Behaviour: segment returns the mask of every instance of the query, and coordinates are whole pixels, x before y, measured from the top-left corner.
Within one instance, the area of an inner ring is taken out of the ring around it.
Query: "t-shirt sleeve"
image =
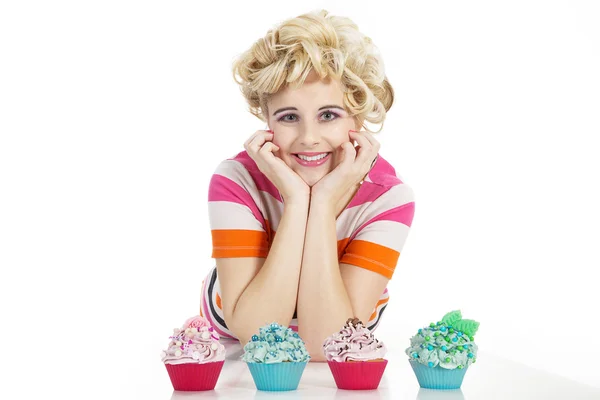
[[[393,187],[373,202],[365,212],[365,220],[359,227],[349,242],[340,260],[341,263],[350,264],[373,271],[391,279],[395,270],[401,251],[405,243],[413,220],[415,207],[414,194],[411,188],[404,183]]]
[[[208,200],[209,219],[212,239],[212,258],[249,257],[267,257],[268,251],[268,226],[257,204],[257,194],[256,187],[249,173],[242,164],[234,160],[225,160],[218,166],[209,183]]]

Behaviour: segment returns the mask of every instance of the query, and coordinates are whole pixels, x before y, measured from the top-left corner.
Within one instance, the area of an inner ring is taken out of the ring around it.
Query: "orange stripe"
[[[339,240],[337,241],[338,259],[339,260],[340,260],[345,251],[347,246],[348,246],[349,238],[344,238],[346,239]]]
[[[375,307],[376,308],[378,308],[380,305],[388,302],[389,298],[384,298],[386,299],[383,299],[379,301],[378,302]]]
[[[376,317],[377,313],[377,308],[381,305],[388,302],[389,298],[386,298],[379,301],[378,302],[375,307],[375,311],[372,314],[369,319],[369,321],[374,319]]]
[[[397,263],[400,253],[392,249],[371,242],[359,240],[353,240],[348,246],[340,262],[355,265],[373,271],[391,279]]]
[[[216,304],[218,308],[222,310],[221,299],[221,298],[217,292],[216,295]]]
[[[213,247],[212,258],[237,257],[267,257],[269,246],[267,232],[248,230],[212,230],[211,232]]]

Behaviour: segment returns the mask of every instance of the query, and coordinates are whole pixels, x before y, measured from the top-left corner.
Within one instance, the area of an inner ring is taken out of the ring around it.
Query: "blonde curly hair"
[[[373,44],[371,39],[360,32],[357,25],[348,18],[330,15],[325,9],[308,13],[286,20],[277,27],[269,30],[265,36],[257,41],[233,62],[233,76],[249,106],[248,111],[264,122],[268,121],[267,100],[287,84],[294,89],[301,86],[313,68],[322,79],[328,76],[334,77],[340,82],[344,92],[344,106],[351,116],[361,123],[365,120],[375,124],[381,123],[380,132],[387,112],[392,106],[394,98],[394,91],[384,72],[384,64],[377,47]],[[364,130],[371,131],[363,124]]]

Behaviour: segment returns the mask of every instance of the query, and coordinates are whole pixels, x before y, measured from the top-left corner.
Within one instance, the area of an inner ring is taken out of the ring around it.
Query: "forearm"
[[[230,328],[236,335],[242,343],[246,343],[252,335],[256,333],[260,327],[268,323],[275,322],[285,326],[290,325],[296,306],[303,246],[308,214],[308,198],[305,203],[299,202],[285,205],[282,217],[267,257],[260,270],[240,296],[231,316]]]
[[[313,361],[323,361],[322,344],[327,337],[340,329],[348,318],[353,316],[351,304],[340,273],[337,249],[336,222],[334,212],[318,201],[313,199],[310,206],[302,262],[298,295],[298,306],[297,311],[299,332],[307,347]]]

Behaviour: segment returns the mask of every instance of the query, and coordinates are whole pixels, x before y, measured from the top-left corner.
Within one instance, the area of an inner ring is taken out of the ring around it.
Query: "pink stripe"
[[[381,185],[389,187],[404,183],[397,177],[396,172],[392,165],[388,162],[379,154],[377,160],[375,164],[369,173],[369,179],[374,182]]]
[[[268,193],[276,199],[282,202],[282,198],[278,190],[275,186],[258,168],[254,160],[250,157],[246,151],[242,151],[232,158],[230,159],[241,163],[246,169],[257,186],[258,190]]]
[[[350,239],[351,241],[366,227],[373,222],[386,220],[387,221],[392,221],[401,223],[409,227],[411,226],[414,215],[415,203],[411,202],[388,210],[374,217],[365,223],[358,229],[354,233]]]
[[[408,226],[409,227],[411,226],[414,214],[415,205],[414,201],[406,204],[393,208],[387,211],[376,216],[367,222],[367,224],[377,221],[384,221],[382,220],[398,222]]]
[[[362,204],[373,201],[392,188],[390,187],[380,186],[377,184],[367,182],[363,182],[363,183],[357,192],[348,205],[347,208],[349,208],[362,205]]]
[[[218,174],[214,174],[209,185],[208,202],[221,201],[225,201],[243,205],[249,207],[255,217],[262,225],[266,231],[266,225],[262,214],[256,205],[249,193],[232,180],[224,176]]]

